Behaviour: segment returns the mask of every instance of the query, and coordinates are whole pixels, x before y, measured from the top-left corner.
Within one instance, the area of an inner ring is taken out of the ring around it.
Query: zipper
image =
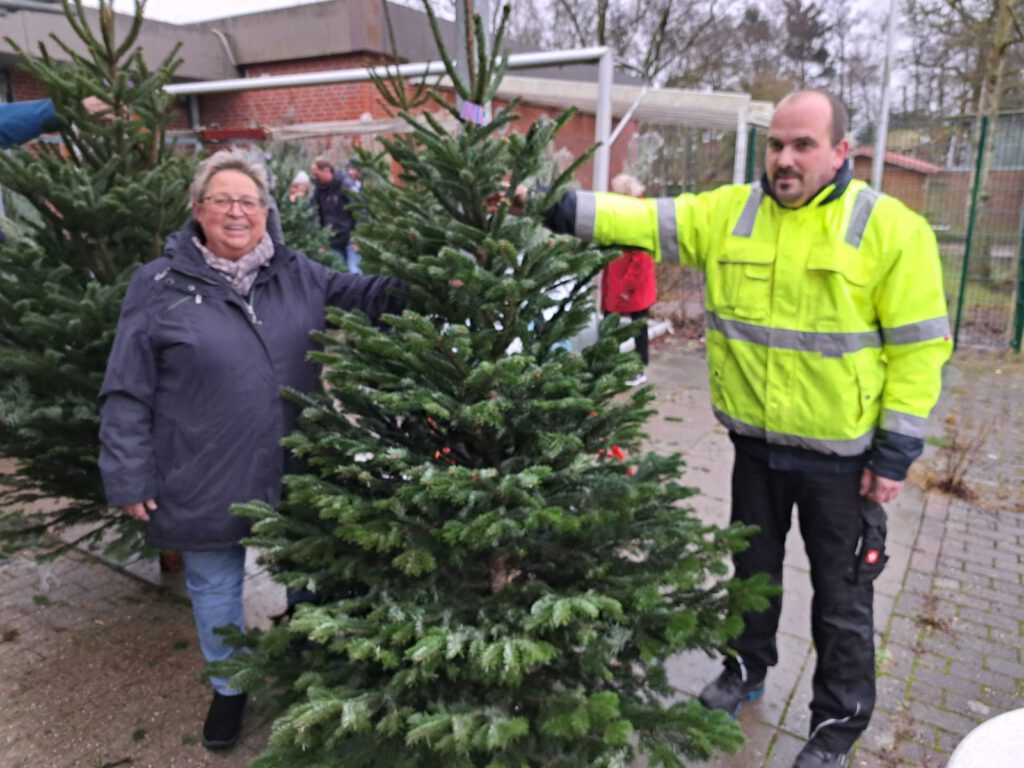
[[[256,285],[254,284],[251,290],[248,298],[241,297],[250,319],[251,323],[255,326],[261,325],[263,323],[258,318],[255,312],[254,304],[256,289]]]
[[[185,302],[193,300],[193,296],[189,295],[185,295],[167,307],[166,312],[170,312],[171,311]],[[195,295],[196,303],[200,303],[198,300],[200,297]]]

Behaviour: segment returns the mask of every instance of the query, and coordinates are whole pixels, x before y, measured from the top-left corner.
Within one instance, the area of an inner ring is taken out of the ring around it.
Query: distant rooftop
[[[941,166],[906,155],[890,151],[885,151],[883,159],[885,163],[897,167],[923,174],[935,174],[944,170]],[[852,151],[852,157],[864,157],[873,159],[875,155],[875,149],[871,146],[861,146]]]

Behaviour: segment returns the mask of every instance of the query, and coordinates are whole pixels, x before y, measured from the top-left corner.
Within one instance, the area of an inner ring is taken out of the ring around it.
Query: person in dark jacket
[[[355,246],[350,240],[356,225],[355,217],[349,209],[351,202],[350,193],[358,188],[357,181],[343,169],[334,167],[326,157],[320,156],[311,163],[311,171],[315,184],[313,199],[321,226],[330,226],[332,233],[330,244],[332,249],[339,254],[338,260],[343,259],[348,272],[359,274],[363,273],[360,267],[361,258]]]
[[[643,250],[626,248],[620,257],[603,269],[601,280],[601,303],[603,312],[628,315],[638,329],[634,338],[636,351],[645,367],[649,364],[649,339],[646,321],[648,310],[657,300],[655,265],[650,254]],[[644,186],[638,179],[627,174],[618,174],[610,183],[611,191],[617,194],[642,197],[644,193]],[[626,383],[632,386],[638,386],[647,382],[646,373],[642,373]]]
[[[38,99],[0,104],[0,148],[6,149],[31,140],[48,131],[56,131],[60,126],[55,106],[51,99]],[[81,104],[90,113],[98,113],[109,107],[97,96],[88,96],[82,100]]]
[[[244,549],[239,542],[249,531],[249,521],[230,514],[230,505],[259,498],[273,504],[279,502],[286,457],[280,441],[297,423],[298,407],[280,397],[282,386],[310,393],[319,385],[319,368],[306,358],[313,345],[309,331],[324,328],[327,305],[364,312],[371,318],[402,309],[402,284],[394,278],[360,276],[333,271],[272,240],[266,232],[269,198],[264,169],[236,151],[219,152],[201,164],[190,190],[193,220],[169,241],[164,256],[139,268],[130,280],[101,391],[100,467],[109,504],[146,523],[146,539],[153,548],[181,550],[201,648],[207,661],[225,660],[234,653],[214,631],[215,627],[243,624]],[[228,748],[239,739],[245,696],[230,687],[228,679],[213,677],[214,696],[203,728],[203,743],[209,749]]]
[[[47,130],[57,130],[58,124],[54,103],[49,99],[35,100],[0,104],[0,148],[8,148],[30,140]]]

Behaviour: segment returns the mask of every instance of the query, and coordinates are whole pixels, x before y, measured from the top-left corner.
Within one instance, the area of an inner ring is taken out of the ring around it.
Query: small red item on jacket
[[[602,276],[602,310],[607,313],[633,313],[648,309],[657,299],[655,271],[653,259],[647,252],[640,250],[624,250],[623,255],[608,265],[604,270]]]

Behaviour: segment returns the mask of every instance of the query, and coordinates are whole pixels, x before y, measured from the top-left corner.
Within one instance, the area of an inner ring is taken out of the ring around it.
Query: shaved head
[[[791,101],[809,98],[821,98],[828,103],[831,115],[831,123],[829,127],[829,133],[833,147],[845,138],[849,130],[849,114],[844,104],[833,94],[827,91],[816,89],[806,89],[786,95],[778,104],[777,108],[781,107]]]

